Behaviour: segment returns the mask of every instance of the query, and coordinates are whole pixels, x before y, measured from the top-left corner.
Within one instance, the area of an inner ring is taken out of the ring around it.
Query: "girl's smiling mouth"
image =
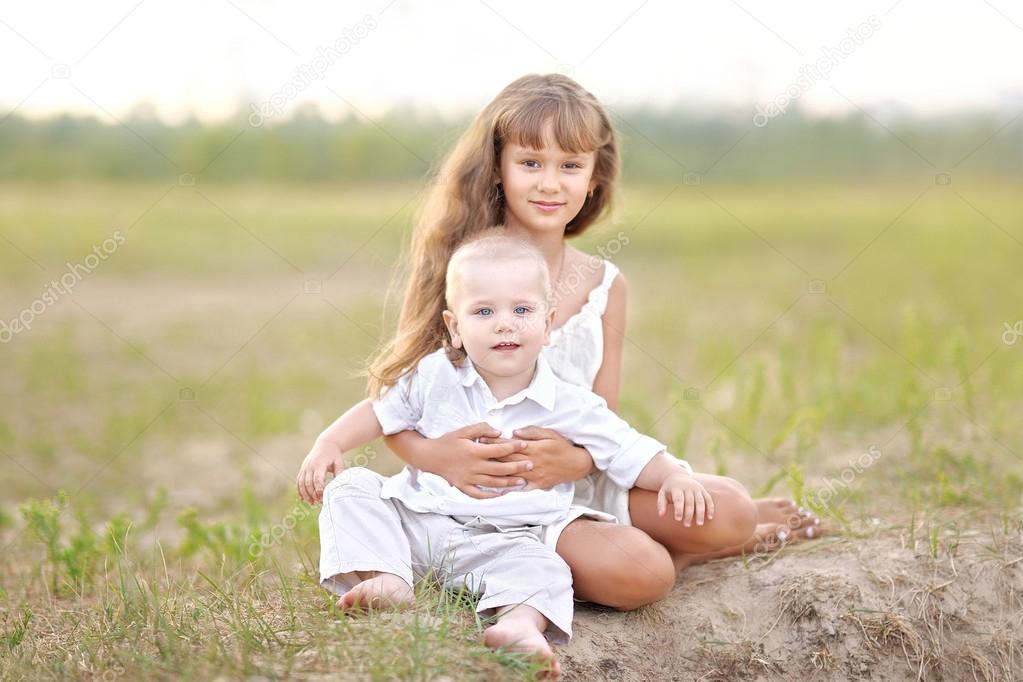
[[[539,209],[546,212],[551,212],[555,211],[564,206],[564,203],[556,202],[549,202],[531,201],[530,203],[537,207]]]

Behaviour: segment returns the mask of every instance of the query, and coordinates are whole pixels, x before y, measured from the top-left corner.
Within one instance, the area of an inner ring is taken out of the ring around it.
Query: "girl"
[[[407,368],[443,344],[444,277],[450,255],[465,240],[499,223],[538,246],[551,269],[557,315],[545,357],[560,378],[590,388],[617,410],[626,309],[626,281],[613,264],[571,248],[565,240],[583,233],[610,209],[619,167],[618,143],[606,112],[592,95],[568,77],[552,74],[524,76],[510,84],[479,114],[444,163],[417,220],[412,242],[411,266],[395,339],[381,349],[369,368],[371,397],[378,397],[382,388],[393,385]],[[512,442],[499,439],[499,432],[482,423],[430,440],[411,430],[384,438],[387,446],[409,465],[439,475],[468,495],[486,497],[477,486],[502,487],[531,483],[543,488],[576,480],[576,504],[613,514],[620,524],[580,517],[549,533],[558,553],[571,567],[576,597],[619,609],[633,609],[660,599],[672,588],[678,571],[709,559],[780,547],[792,537],[816,537],[820,521],[787,498],[751,500],[744,487],[732,478],[695,474],[715,502],[715,517],[696,527],[658,516],[656,493],[618,488],[594,468],[589,454],[549,429],[527,428],[515,432]],[[335,451],[314,448],[304,460],[298,479],[299,493],[309,502],[320,501],[327,472],[339,473],[344,465]],[[369,398],[347,412],[348,418],[372,419]]]

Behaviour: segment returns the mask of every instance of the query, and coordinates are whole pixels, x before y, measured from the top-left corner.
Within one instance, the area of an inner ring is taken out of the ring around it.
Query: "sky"
[[[251,101],[265,118],[287,117],[300,107],[314,105],[329,119],[354,111],[373,117],[400,103],[456,116],[479,109],[507,83],[525,73],[561,72],[571,76],[609,105],[680,105],[694,110],[747,109],[792,103],[818,115],[840,114],[857,108],[936,115],[964,110],[993,109],[1012,114],[1023,110],[1023,5],[1005,0],[946,2],[907,0],[855,3],[826,1],[781,3],[752,0],[701,3],[654,0],[619,3],[455,0],[451,2],[284,2],[268,0],[102,0],[90,3],[6,3],[0,10],[0,115],[48,116],[58,113],[92,114],[110,121],[146,109],[173,123],[195,116],[204,121],[223,119]]]

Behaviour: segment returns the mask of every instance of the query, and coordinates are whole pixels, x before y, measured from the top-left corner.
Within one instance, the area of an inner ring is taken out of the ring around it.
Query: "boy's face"
[[[549,307],[544,297],[538,263],[526,257],[488,262],[472,259],[462,263],[455,278],[455,294],[443,316],[454,346],[464,349],[483,378],[490,376],[509,377],[524,375],[531,379],[537,357],[548,340],[555,311]]]

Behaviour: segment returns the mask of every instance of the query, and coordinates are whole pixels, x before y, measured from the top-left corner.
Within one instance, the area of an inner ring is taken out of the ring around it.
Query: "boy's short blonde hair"
[[[550,305],[552,293],[549,271],[546,260],[538,248],[524,239],[510,235],[502,226],[489,229],[478,237],[465,242],[455,250],[449,261],[446,273],[445,288],[446,306],[451,310],[455,289],[455,279],[462,264],[469,261],[483,261],[490,262],[523,259],[534,262],[538,269],[544,305]]]

